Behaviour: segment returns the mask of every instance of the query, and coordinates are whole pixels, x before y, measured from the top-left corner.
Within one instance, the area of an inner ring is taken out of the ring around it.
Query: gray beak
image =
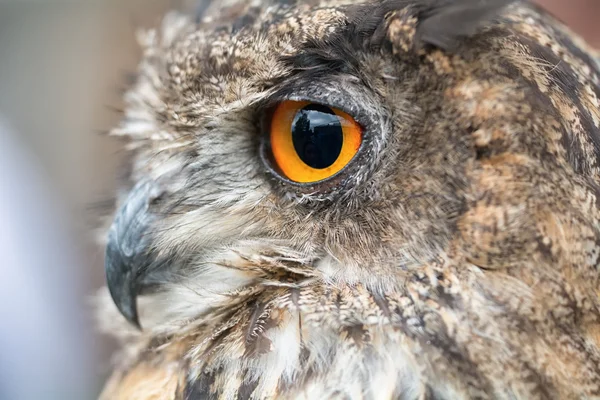
[[[153,181],[144,180],[135,185],[118,211],[109,231],[105,257],[105,270],[108,287],[113,300],[121,313],[130,323],[141,329],[137,308],[137,296],[142,288],[142,281],[152,263],[150,226],[156,219],[149,211],[150,202],[158,197],[156,185]]]

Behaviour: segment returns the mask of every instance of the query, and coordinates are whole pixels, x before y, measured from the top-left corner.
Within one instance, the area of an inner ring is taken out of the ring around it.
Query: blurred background
[[[89,299],[103,283],[103,251],[96,243],[92,228],[96,222],[90,210],[101,206],[111,199],[122,153],[120,143],[101,134],[116,124],[120,116],[122,90],[126,87],[128,74],[134,71],[140,53],[134,39],[135,28],[156,26],[165,10],[182,6],[175,0],[0,0],[0,253],[3,257],[0,262],[0,399],[92,399],[96,397],[109,369],[111,341],[96,333]],[[542,4],[600,48],[600,25],[596,20],[600,12],[600,0],[539,0]]]

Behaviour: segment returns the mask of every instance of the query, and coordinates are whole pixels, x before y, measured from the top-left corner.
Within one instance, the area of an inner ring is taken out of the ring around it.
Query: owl
[[[128,178],[106,241],[107,294],[100,300],[102,328],[121,343],[101,399],[533,399],[600,399],[600,64],[596,55],[580,38],[538,6],[519,0],[231,0],[203,2],[196,15],[169,13],[160,28],[139,35],[144,52],[135,83],[125,96],[126,112],[113,134],[128,137]]]

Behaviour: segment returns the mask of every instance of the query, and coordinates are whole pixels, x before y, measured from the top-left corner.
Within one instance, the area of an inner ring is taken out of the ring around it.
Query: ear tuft
[[[475,33],[482,26],[493,21],[505,7],[515,2],[515,0],[439,0],[431,2],[430,6],[419,15],[419,21],[415,43],[428,44],[450,51],[456,48],[460,43],[461,39]]]

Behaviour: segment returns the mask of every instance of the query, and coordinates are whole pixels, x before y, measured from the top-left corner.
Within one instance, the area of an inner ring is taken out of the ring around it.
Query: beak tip
[[[126,272],[122,275],[113,273],[116,270],[107,265],[106,272],[106,279],[110,294],[115,304],[120,312],[126,320],[137,328],[141,330],[141,326],[139,321],[139,317],[137,307],[137,292],[130,271]]]
[[[135,297],[131,297],[130,299],[119,302],[115,301],[119,310],[124,317],[127,321],[141,331],[141,326],[139,321],[139,317],[137,309],[136,301]]]

